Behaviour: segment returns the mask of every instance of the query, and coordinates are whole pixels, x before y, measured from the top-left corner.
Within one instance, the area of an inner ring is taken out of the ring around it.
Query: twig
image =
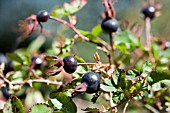
[[[96,48],[102,51],[107,55],[109,61],[110,67],[112,65],[112,61],[110,53],[105,47],[99,48],[101,47],[98,47]]]
[[[50,19],[57,21],[66,25],[72,29],[81,39],[85,41],[90,42],[99,46],[105,46],[105,43],[101,42],[100,43],[96,42],[93,41],[83,35],[76,29],[74,25],[62,19],[58,18],[57,18],[50,16]],[[107,46],[106,45],[106,47],[107,47]]]
[[[4,81],[10,85],[20,85],[29,84],[31,87],[31,84],[35,82],[42,83],[46,83],[48,85],[52,84],[53,85],[62,85],[62,82],[52,81],[41,78],[40,79],[30,80],[32,79],[28,80],[19,82],[12,82],[5,78],[4,74],[1,72],[0,71],[0,76]]]
[[[11,85],[20,85],[29,84],[29,85],[36,82],[39,83],[44,83],[48,85],[51,85],[49,84],[54,85],[62,85],[62,82],[52,81],[44,79],[40,78],[42,79],[38,79],[32,80],[31,79],[26,81],[18,82],[10,82]]]
[[[3,74],[1,70],[0,75],[0,76],[6,83],[10,84],[10,81],[9,80],[5,78],[4,74]]]
[[[77,64],[78,66],[83,65],[93,65],[104,66],[108,66],[108,64],[103,64],[97,63],[93,63],[89,62],[91,63],[86,62],[84,63],[79,63]]]
[[[129,104],[130,100],[130,98],[127,103],[126,102],[125,106],[123,110],[123,113],[126,113],[126,110]]]
[[[146,107],[146,108],[154,113],[161,113],[153,107],[148,104],[145,104],[144,107]]]

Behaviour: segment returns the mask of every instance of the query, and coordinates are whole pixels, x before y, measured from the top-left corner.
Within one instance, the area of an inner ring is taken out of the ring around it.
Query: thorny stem
[[[62,19],[58,18],[57,18],[50,16],[50,19],[60,22],[66,25],[72,29],[79,37],[80,38],[85,41],[90,42],[99,46],[104,46],[109,47],[105,45],[107,44],[103,42],[105,41],[99,42],[101,43],[95,42],[93,41],[83,35],[76,29],[74,25]]]
[[[31,80],[29,80],[18,82],[12,82],[10,81],[6,78],[5,77],[3,73],[1,72],[0,71],[0,76],[7,84],[12,85],[20,85],[29,84],[31,87],[33,82],[34,84],[35,82],[40,83],[44,83],[48,85],[51,85],[49,84],[54,85],[62,85],[62,82],[52,81],[41,78],[33,80],[29,79]]]
[[[44,83],[48,85],[51,85],[49,84],[54,85],[62,85],[62,82],[52,81],[44,79],[40,78],[42,79],[38,79],[32,80],[31,79],[26,81],[20,82],[10,82],[11,85],[22,85],[27,84],[31,85],[31,84],[36,82],[39,83]]]

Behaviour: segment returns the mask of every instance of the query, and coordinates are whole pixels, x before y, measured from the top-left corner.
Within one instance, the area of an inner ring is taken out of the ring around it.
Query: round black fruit
[[[142,11],[142,12],[146,19],[147,17],[151,19],[152,19],[156,16],[155,15],[156,10],[154,6],[149,6],[151,5],[148,6],[143,8]]]
[[[109,33],[116,32],[119,26],[118,21],[114,18],[107,18],[103,20],[101,24],[102,29],[107,32]]]
[[[7,87],[2,87],[1,89],[3,96],[7,99],[9,99],[11,95],[11,93],[10,95]]]
[[[76,61],[75,57],[71,56],[66,56],[66,58],[65,56],[63,60],[64,64],[64,70],[68,73],[74,73],[76,71],[77,67],[77,59]]]
[[[82,83],[84,83],[87,87],[86,93],[91,93],[89,94],[94,93],[95,93],[99,90],[100,86],[100,78],[98,73],[91,72],[87,72],[87,73],[83,75],[82,79]]]
[[[46,22],[49,18],[49,13],[45,10],[40,10],[42,11],[38,12],[37,17],[37,21],[40,22]]]
[[[31,60],[33,66],[34,64],[34,69],[40,69],[41,68],[43,64],[43,60],[41,58],[37,57],[32,57]]]

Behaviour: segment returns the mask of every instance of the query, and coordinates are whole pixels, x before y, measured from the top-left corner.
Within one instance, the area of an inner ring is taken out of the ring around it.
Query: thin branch
[[[125,106],[123,110],[123,113],[126,113],[126,110],[129,104],[130,100],[130,98],[127,103],[126,102]]]
[[[50,19],[57,21],[66,25],[72,29],[79,37],[80,38],[85,41],[90,42],[97,45],[101,47],[101,46],[105,46],[105,43],[101,42],[100,43],[96,42],[95,42],[92,40],[91,40],[83,35],[76,29],[74,25],[62,19],[58,18],[57,18],[50,16]]]
[[[0,75],[0,76],[6,83],[10,84],[10,81],[9,80],[5,78],[4,74],[3,74],[1,70]]]
[[[32,79],[28,80],[19,82],[12,82],[5,78],[4,74],[1,72],[0,71],[0,76],[4,81],[10,85],[20,85],[29,84],[31,87],[31,84],[36,82],[39,83],[44,83],[48,85],[51,85],[49,84],[54,85],[62,85],[62,82],[52,81],[41,78],[40,79],[30,80]]]
[[[42,79],[38,79],[32,80],[31,79],[26,81],[18,82],[10,82],[11,85],[20,85],[29,84],[29,85],[33,83],[37,83],[35,82],[40,83],[44,83],[48,85],[51,85],[49,84],[54,85],[62,85],[62,82],[52,81],[44,79],[40,78]]]
[[[143,106],[154,113],[161,113],[153,107],[148,104],[146,104]]]
[[[84,63],[79,63],[77,64],[78,66],[83,65],[92,65],[105,66],[109,66],[109,64],[103,64],[97,63],[93,63],[89,62],[91,63],[86,62]]]

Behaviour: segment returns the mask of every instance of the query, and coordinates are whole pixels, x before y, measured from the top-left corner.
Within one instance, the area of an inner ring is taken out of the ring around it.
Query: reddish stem
[[[74,25],[62,19],[58,18],[57,18],[50,16],[50,19],[60,22],[66,25],[72,29],[80,38],[88,42],[94,43],[95,44],[99,46],[103,46],[106,45],[102,43],[98,43],[91,40],[83,35],[76,29]]]

